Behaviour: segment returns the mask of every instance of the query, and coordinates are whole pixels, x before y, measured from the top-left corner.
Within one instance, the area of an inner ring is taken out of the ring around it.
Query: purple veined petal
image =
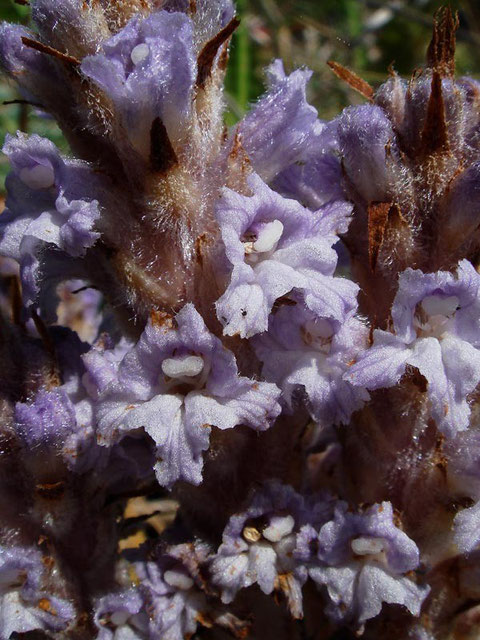
[[[386,146],[394,142],[395,137],[389,120],[384,110],[379,107],[370,105],[346,108],[338,120],[338,135],[341,152],[349,176],[353,176],[355,187],[366,201],[384,201],[388,196],[388,164],[386,160]]]
[[[480,541],[480,501],[473,506],[469,508],[461,510],[455,517],[454,524],[454,540],[461,553],[469,553],[477,546]]]
[[[275,579],[277,575],[276,562],[276,554],[274,549],[269,545],[258,544],[253,546],[253,548],[249,555],[249,560],[247,573],[250,577],[252,583],[257,582],[260,588],[265,594],[269,594],[273,592],[275,584]]]
[[[276,80],[272,89],[255,107],[238,126],[237,132],[241,135],[242,143],[252,163],[254,170],[260,174],[267,183],[285,168],[306,157],[315,144],[323,126],[317,119],[317,111],[306,102],[306,87],[312,72],[300,69],[283,78],[279,77],[278,64],[274,73]]]
[[[405,370],[407,359],[410,353],[404,342],[392,334],[381,330],[374,330],[374,345],[363,353],[351,367],[343,378],[356,386],[361,386],[371,390],[395,385],[403,374]]]
[[[358,623],[362,624],[380,613],[383,602],[404,605],[413,616],[419,616],[423,602],[430,588],[417,586],[412,580],[404,577],[393,576],[379,566],[369,565],[363,568],[358,577],[357,596]]]
[[[208,425],[215,426],[223,430],[232,428],[241,423],[257,430],[266,430],[279,414],[281,409],[278,400],[281,392],[275,385],[262,382],[255,383],[248,381],[248,386],[234,397],[213,398],[200,392],[192,392],[187,395],[185,401],[186,420],[190,423],[200,426]],[[232,394],[236,392],[232,389]]]
[[[182,396],[168,395],[158,395],[149,401],[136,406],[105,402],[99,412],[99,429],[109,437],[119,438],[123,434],[143,428],[156,444],[158,459],[155,469],[158,481],[163,486],[171,487],[179,478],[195,484],[201,483],[203,462],[201,452],[208,449],[210,430],[208,425],[196,426],[185,419]],[[114,436],[115,428],[116,424],[119,434]],[[108,424],[108,431],[103,425]]]
[[[392,307],[392,317],[396,335],[408,344],[415,340],[417,336],[414,324],[414,316],[417,304],[421,303],[424,298],[444,289],[450,284],[455,282],[454,276],[448,272],[444,272],[430,273],[426,274],[419,270],[414,270],[409,268],[400,274],[399,281],[398,291]]]
[[[315,273],[311,275],[310,281],[308,287],[305,292],[305,303],[308,308],[320,316],[331,318],[341,323],[353,314],[357,307],[357,296],[359,289],[357,284],[348,279]]]
[[[215,304],[218,318],[224,325],[224,335],[239,335],[244,339],[267,329],[270,306],[264,291],[258,283],[242,282],[240,273],[236,276],[235,269],[232,278],[232,284]]]
[[[94,81],[110,98],[120,111],[132,142],[139,152],[148,156],[150,130],[154,119],[160,117],[174,146],[184,140],[187,121],[190,115],[192,91],[196,72],[196,60],[193,54],[192,24],[186,15],[176,12],[158,11],[142,19],[136,14],[124,28],[103,44],[103,52],[83,59],[81,67],[83,73]]]
[[[93,230],[95,223],[100,218],[100,211],[98,202],[94,201],[90,202],[79,200],[68,202],[65,198],[60,196],[56,202],[57,209],[67,220],[60,229],[60,246],[71,256],[80,256],[84,255],[86,250],[95,244],[101,234]]]

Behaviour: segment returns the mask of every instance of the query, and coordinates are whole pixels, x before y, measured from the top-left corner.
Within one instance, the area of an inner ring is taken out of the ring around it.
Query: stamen
[[[285,516],[275,516],[270,519],[270,524],[262,532],[263,537],[272,542],[279,542],[283,538],[292,532],[295,524],[294,518],[290,515]]]
[[[54,185],[55,181],[55,176],[54,169],[49,165],[36,164],[36,165],[30,168],[26,167],[21,170],[19,174],[20,180],[27,186],[32,189],[47,189]]]
[[[168,358],[163,361],[161,366],[164,374],[171,378],[194,377],[200,374],[204,367],[204,361],[201,356],[185,355],[172,358]]]
[[[134,47],[131,53],[131,60],[135,66],[139,64],[145,60],[149,56],[150,52],[150,48],[145,42]]]
[[[178,571],[173,570],[169,570],[164,572],[163,577],[164,581],[169,585],[176,588],[186,591],[190,589],[194,585],[194,581],[190,577],[185,574]]]
[[[384,551],[385,548],[383,539],[378,538],[374,538],[365,536],[356,538],[351,541],[351,547],[354,553],[359,556],[376,555]]]
[[[455,296],[444,297],[437,295],[430,295],[432,296],[427,296],[422,300],[421,305],[423,309],[428,316],[435,316],[440,315],[450,317],[455,313],[459,305],[459,299]]]
[[[279,220],[275,220],[268,223],[263,227],[258,235],[257,239],[253,244],[254,251],[261,253],[270,251],[275,248],[283,233],[284,225]]]

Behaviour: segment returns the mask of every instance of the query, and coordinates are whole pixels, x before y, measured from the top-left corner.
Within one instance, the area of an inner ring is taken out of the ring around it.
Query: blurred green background
[[[288,71],[300,66],[307,66],[315,72],[309,88],[309,98],[322,118],[331,118],[347,105],[360,102],[361,98],[335,77],[326,64],[328,60],[334,60],[352,69],[375,87],[386,77],[388,67],[392,62],[397,72],[406,77],[423,62],[426,48],[430,39],[433,14],[444,2],[428,0],[256,0],[237,0],[238,13],[243,22],[233,38],[227,83],[228,123],[232,124],[242,116],[248,107],[263,91],[263,69],[276,57],[282,58]],[[453,1],[448,4],[460,14],[460,28],[457,34],[457,69],[459,73],[480,77],[480,2],[476,0]],[[64,150],[65,145],[60,132],[54,123],[25,106],[1,104],[18,97],[13,86],[0,79],[0,139],[7,132],[14,132],[19,128],[50,137]],[[28,8],[15,4],[13,0],[0,0],[0,19],[28,23]],[[0,162],[0,192],[7,169],[6,162],[4,158]]]

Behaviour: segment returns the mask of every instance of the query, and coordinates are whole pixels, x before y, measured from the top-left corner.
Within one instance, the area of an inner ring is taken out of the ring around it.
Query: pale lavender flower
[[[208,448],[211,426],[226,430],[242,424],[260,431],[267,429],[281,411],[277,401],[280,393],[275,385],[238,376],[235,358],[206,327],[201,317],[192,305],[186,305],[174,319],[163,317],[150,321],[136,346],[120,362],[116,376],[106,387],[100,397],[97,410],[99,434],[103,443],[110,444],[118,441],[125,435],[143,428],[156,444],[159,460],[155,467],[159,483],[168,487],[181,478],[197,485],[201,481],[203,463],[202,452]]]
[[[23,633],[31,631],[41,631],[60,632],[66,629],[75,617],[74,607],[68,602],[53,595],[47,589],[48,571],[42,560],[42,555],[37,549],[26,547],[12,547],[0,546],[0,638],[7,640],[13,632]]]
[[[103,52],[84,58],[81,68],[83,73],[90,78],[106,93],[122,116],[122,123],[133,145],[141,155],[148,156],[150,147],[150,133],[153,121],[158,117],[166,130],[169,140],[178,148],[178,144],[184,140],[190,115],[193,86],[196,76],[196,63],[193,53],[193,33],[191,20],[183,13],[159,11],[145,18],[138,14],[133,17],[125,27],[110,39],[103,43]]]
[[[267,77],[270,82],[270,90],[245,117],[238,126],[236,131],[255,171],[268,183],[284,169],[307,158],[309,152],[317,147],[320,135],[325,125],[318,120],[316,109],[306,101],[306,86],[312,75],[311,71],[298,69],[288,76],[284,73],[282,61],[278,60],[267,69]]]
[[[363,513],[350,512],[346,503],[340,501],[335,508],[334,517],[317,531],[311,524],[305,525],[299,534],[295,557],[307,567],[309,576],[320,586],[326,586],[329,602],[325,611],[333,620],[354,623],[361,627],[366,621],[380,614],[383,602],[402,604],[415,616],[419,616],[422,603],[430,588],[419,586],[405,575],[417,568],[419,564],[419,552],[415,543],[405,533],[395,526],[391,504],[387,502],[370,507]]]
[[[7,178],[8,197],[7,206],[0,223],[0,249],[3,255],[16,259],[20,263],[24,297],[27,303],[34,300],[39,290],[38,283],[42,249],[52,245],[74,257],[83,256],[101,235],[93,228],[100,215],[98,200],[87,197],[95,180],[88,165],[79,161],[63,159],[53,142],[35,135],[29,137],[19,133],[16,137],[8,136],[3,150],[10,160],[12,171]]]
[[[369,398],[368,392],[364,388],[354,386],[343,379],[343,375],[348,368],[349,364],[366,345],[369,330],[355,317],[348,318],[340,327],[327,318],[317,316],[299,303],[292,306],[288,305],[282,307],[270,317],[269,331],[253,339],[256,352],[263,365],[262,373],[266,379],[276,383],[282,390],[282,397],[289,408],[293,411],[295,394],[299,389],[303,389],[308,399],[308,408],[313,419],[325,426],[342,423],[347,424],[352,412],[362,407]]]
[[[139,589],[132,588],[124,591],[115,592],[99,598],[95,605],[94,622],[99,632],[96,640],[143,640],[148,637],[148,628],[149,618],[144,609],[145,603]]]
[[[303,614],[302,597],[302,587],[307,577],[306,573],[293,558],[292,553],[296,544],[296,535],[306,516],[306,508],[302,497],[289,486],[272,481],[262,489],[256,492],[246,510],[231,517],[223,533],[222,543],[210,566],[213,584],[221,590],[221,596],[224,603],[232,602],[240,589],[251,586],[256,583],[264,593],[270,594],[275,590],[282,591],[286,596],[291,613],[296,618],[301,618]]]
[[[459,263],[456,276],[448,272],[425,274],[417,270],[408,269],[400,276],[398,292],[392,308],[393,333],[381,330],[374,330],[374,342],[371,348],[359,357],[344,378],[353,384],[373,389],[395,385],[405,371],[407,365],[416,366],[429,383],[427,391],[431,406],[431,413],[441,431],[449,437],[468,428],[470,413],[467,397],[475,388],[480,380],[480,337],[479,330],[480,294],[479,289],[480,277],[469,261],[464,260]]]
[[[337,255],[332,246],[338,239],[335,232],[348,226],[350,207],[347,203],[334,203],[314,213],[294,201],[282,197],[270,189],[255,173],[246,180],[254,195],[247,196],[225,189],[216,210],[228,261],[233,265],[230,281],[224,294],[216,303],[217,315],[223,324],[225,335],[239,335],[244,338],[267,330],[269,315],[275,301],[293,290],[300,290],[307,306],[317,313],[341,322],[355,310],[357,287],[352,281],[332,277],[337,263]]]

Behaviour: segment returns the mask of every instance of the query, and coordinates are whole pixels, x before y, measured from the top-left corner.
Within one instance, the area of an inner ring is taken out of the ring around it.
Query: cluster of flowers
[[[0,25],[0,66],[17,83],[25,100],[57,119],[77,159],[63,156],[52,142],[35,135],[8,136],[3,149],[11,164],[6,207],[0,218],[1,291],[0,456],[0,638],[35,630],[56,637],[183,640],[202,626],[207,637],[295,638],[306,632],[323,639],[346,627],[367,637],[440,638],[475,624],[474,607],[480,585],[476,546],[480,541],[480,436],[476,387],[480,381],[480,276],[476,270],[480,246],[477,215],[480,85],[469,79],[454,80],[454,19],[448,10],[437,19],[425,71],[407,84],[394,74],[377,92],[344,68],[340,74],[364,94],[370,104],[349,108],[331,122],[321,122],[305,98],[309,71],[286,73],[278,60],[267,71],[269,91],[231,132],[224,130],[222,88],[230,38],[238,25],[230,0],[31,0],[34,31],[7,24]],[[174,524],[137,548],[120,551],[128,497],[171,491],[180,504]],[[288,615],[305,623],[284,625]]]

